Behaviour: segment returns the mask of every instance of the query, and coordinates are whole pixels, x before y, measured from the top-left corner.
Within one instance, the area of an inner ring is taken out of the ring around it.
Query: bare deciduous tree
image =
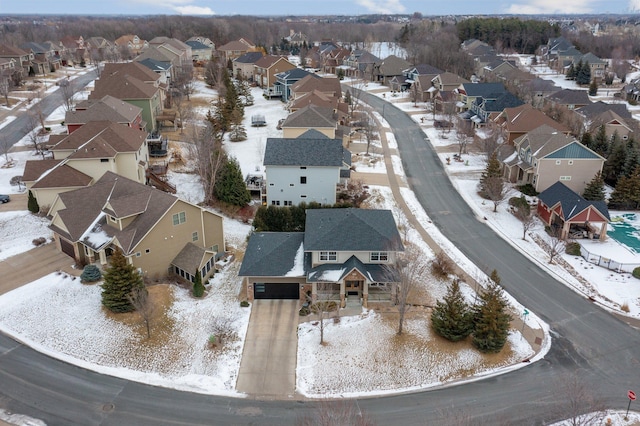
[[[74,93],[72,85],[68,79],[62,79],[59,84],[59,92],[62,99],[63,107],[65,111],[71,111],[73,107],[74,97]]]
[[[188,120],[192,119],[194,115],[194,110],[191,104],[188,100],[182,92],[175,90],[172,96],[173,106],[177,114],[180,121],[180,134],[184,134],[184,129]]]
[[[555,411],[555,417],[562,419],[571,426],[583,426],[603,424],[607,406],[602,398],[598,397],[594,389],[583,381],[578,372],[564,374],[558,377],[555,382],[553,388],[553,394],[559,397],[559,402],[558,407]]]
[[[485,132],[483,137],[479,138],[482,151],[486,154],[486,159],[488,161],[501,144],[503,139],[501,132],[497,129],[492,129],[492,130]]]
[[[523,228],[523,234],[522,239],[526,241],[526,235],[529,230],[534,226],[535,222],[535,217],[529,206],[520,206],[514,209],[514,214],[521,223]]]
[[[455,129],[456,135],[456,140],[458,144],[459,150],[458,154],[460,157],[463,153],[467,153],[467,145],[474,134],[473,126],[471,121],[458,118],[456,121],[456,125]]]
[[[155,305],[148,292],[147,288],[143,287],[135,287],[127,297],[129,301],[139,315],[146,328],[147,338],[151,338],[151,325],[155,311]]]
[[[552,226],[549,230],[549,240],[547,241],[548,245],[546,248],[546,250],[549,256],[549,264],[552,264],[555,257],[559,255],[563,251],[566,246],[566,241],[561,238],[561,233],[562,231],[560,227]]]
[[[324,282],[316,284],[316,292],[315,299],[312,297],[308,299],[310,311],[318,317],[320,333],[320,345],[324,344],[324,334],[325,320],[328,319],[331,312],[339,310],[338,302],[335,300],[336,292],[335,283]]]
[[[396,334],[401,335],[403,332],[404,321],[407,313],[411,307],[409,297],[421,284],[429,269],[429,265],[425,258],[424,254],[420,252],[419,248],[412,244],[409,244],[405,247],[405,251],[396,255],[395,262],[387,268],[387,277],[388,282],[397,282],[396,297],[396,306],[399,316],[398,330]]]
[[[37,155],[41,155],[44,160],[45,156],[45,152],[43,144],[43,137],[40,133],[44,131],[44,123],[40,129],[38,125],[41,120],[38,116],[38,111],[31,111],[28,113],[27,126],[31,130],[27,133],[27,137],[29,141],[32,148],[33,148]]]
[[[217,137],[212,124],[207,121],[204,127],[200,127],[192,126],[189,137],[190,141],[189,150],[189,155],[194,163],[196,172],[200,177],[203,187],[205,199],[205,203],[211,203],[214,199],[214,189],[218,173],[222,166],[226,161],[226,155],[222,147],[221,139]]]
[[[8,154],[13,145],[12,144],[8,138],[6,134],[0,134],[0,155],[2,155],[5,157],[5,161],[9,163],[9,158]]]
[[[499,204],[503,202],[507,195],[508,191],[503,178],[498,176],[491,176],[486,178],[484,185],[484,194],[489,200],[493,202],[494,207],[493,211],[497,213],[497,208]]]
[[[9,96],[8,96],[11,90],[11,85],[12,85],[11,81],[10,76],[2,74],[4,75],[0,75],[0,96],[4,97],[6,106],[9,107]]]

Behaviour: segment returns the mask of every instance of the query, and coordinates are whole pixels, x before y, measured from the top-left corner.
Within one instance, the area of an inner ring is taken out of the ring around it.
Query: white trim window
[[[384,262],[388,261],[388,252],[371,252],[370,255],[370,261],[373,262]]]
[[[335,251],[320,251],[319,256],[320,261],[337,261],[337,252]]]
[[[172,217],[173,225],[176,226],[182,224],[186,222],[186,214],[184,211],[172,215]]]

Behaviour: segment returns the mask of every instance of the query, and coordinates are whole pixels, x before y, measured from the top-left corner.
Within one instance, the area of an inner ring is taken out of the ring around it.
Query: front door
[[[355,295],[359,297],[362,286],[362,281],[345,281],[345,291],[347,295],[347,296],[351,295]]]

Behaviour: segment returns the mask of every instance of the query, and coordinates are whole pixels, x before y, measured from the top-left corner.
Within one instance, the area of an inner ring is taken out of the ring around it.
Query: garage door
[[[68,255],[73,258],[75,258],[75,253],[74,249],[73,244],[62,238],[60,238],[60,243],[62,252]]]
[[[299,299],[299,284],[295,283],[254,283],[254,299]]]

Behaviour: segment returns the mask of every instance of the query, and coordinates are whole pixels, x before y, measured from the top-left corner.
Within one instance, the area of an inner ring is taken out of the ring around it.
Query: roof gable
[[[310,138],[308,134],[300,138],[268,138],[265,149],[264,161],[263,163],[266,167],[271,166],[305,166],[328,167],[342,167],[344,155],[343,150],[342,141],[337,139],[321,138]]]
[[[605,202],[597,201],[588,201],[562,183],[558,181],[542,192],[538,196],[539,200],[551,209],[560,204],[563,221],[568,221],[577,216],[582,212],[590,207],[595,208],[606,221],[610,220],[608,209]]]

